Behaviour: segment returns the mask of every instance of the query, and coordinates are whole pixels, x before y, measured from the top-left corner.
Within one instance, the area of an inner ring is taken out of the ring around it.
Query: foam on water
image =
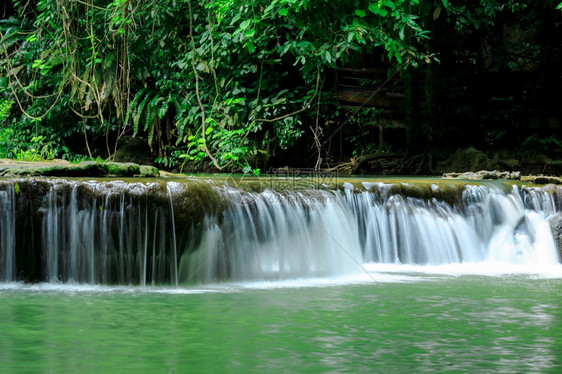
[[[544,265],[540,264],[530,265],[488,261],[489,262],[471,263],[460,263],[437,265],[386,264],[380,263],[368,263],[363,266],[370,273],[403,274],[434,275],[459,276],[472,275],[479,275],[496,277],[500,277],[508,275],[523,275],[534,276],[542,278],[557,278],[562,279],[562,264],[556,264]]]
[[[531,266],[516,264],[489,262],[483,263],[472,263],[437,265],[412,265],[369,263],[363,265],[364,271],[355,275],[315,278],[303,278],[273,281],[261,281],[229,282],[190,286],[180,285],[176,287],[160,286],[114,286],[68,283],[46,283],[31,284],[19,282],[0,283],[0,292],[49,292],[73,294],[94,294],[113,293],[134,294],[139,293],[181,295],[188,295],[212,293],[226,293],[241,292],[249,290],[264,290],[330,287],[371,284],[376,287],[386,284],[428,282],[448,277],[482,276],[499,278],[510,277],[529,277],[537,279],[562,279],[562,264],[556,264],[548,266]]]

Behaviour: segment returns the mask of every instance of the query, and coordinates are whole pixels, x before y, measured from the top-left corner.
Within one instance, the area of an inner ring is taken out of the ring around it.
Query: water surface
[[[547,277],[532,274],[474,275],[441,275],[433,272],[397,271],[388,268],[383,272],[370,271],[370,275],[353,279],[321,279],[278,282],[230,283],[189,288],[175,288],[39,284],[31,285],[13,283],[0,285],[0,358],[3,373],[94,373],[105,372],[204,373],[334,373],[338,372],[413,373],[425,372],[464,373],[486,372],[507,373],[559,373],[562,369],[562,280],[559,269]]]

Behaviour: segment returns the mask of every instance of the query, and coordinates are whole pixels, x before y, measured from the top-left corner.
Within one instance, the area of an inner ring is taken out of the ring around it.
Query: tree
[[[247,2],[235,0],[212,1],[124,0],[87,1],[53,0],[22,1],[12,0],[19,15],[1,21],[3,78],[0,82],[3,97],[4,137],[10,129],[24,136],[10,140],[18,147],[24,148],[32,136],[39,137],[59,156],[87,150],[89,154],[111,156],[120,137],[126,134],[144,134],[161,162],[171,165],[179,159],[199,162],[208,158],[216,168],[247,170],[279,149],[290,148],[318,119],[320,110],[332,100],[323,85],[331,69],[353,63],[359,54],[381,49],[388,60],[396,64],[427,59],[427,55],[417,50],[414,44],[427,37],[415,13],[419,2],[399,0],[334,2],[318,0],[266,0]],[[99,152],[101,139],[105,139],[105,152]],[[84,141],[75,142],[79,135]]]

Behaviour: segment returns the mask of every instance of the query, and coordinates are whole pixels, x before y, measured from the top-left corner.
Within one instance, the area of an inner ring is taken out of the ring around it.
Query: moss
[[[159,171],[156,167],[147,165],[140,165],[138,175],[134,175],[140,177],[142,177],[147,178],[145,177],[155,178],[160,176],[160,172]]]
[[[111,162],[104,165],[108,167],[107,168],[109,176],[129,177],[133,177],[140,174],[140,165],[133,163],[123,163]]]
[[[134,163],[105,162],[87,161],[76,164],[72,164],[58,160],[55,162],[21,162],[8,160],[0,164],[0,176],[11,177],[31,177],[40,176],[63,177],[74,177],[78,178],[83,177],[91,178],[106,177],[121,177],[125,178],[132,177],[160,177],[160,172],[155,167],[149,166],[140,166]]]
[[[562,177],[537,175],[539,176],[525,176],[521,178],[521,181],[524,182],[542,185],[549,184],[556,184],[561,185],[562,183]]]

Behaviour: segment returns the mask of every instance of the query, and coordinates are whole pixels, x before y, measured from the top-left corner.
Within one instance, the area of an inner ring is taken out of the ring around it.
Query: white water
[[[53,185],[44,200],[42,227],[43,246],[42,251],[46,257],[46,280],[108,284],[116,282],[122,284],[139,283],[146,286],[147,280],[147,267],[148,233],[154,231],[153,256],[153,281],[163,281],[169,272],[167,251],[173,241],[169,227],[171,216],[162,212],[168,207],[155,207],[152,212],[160,218],[153,227],[148,225],[148,207],[133,201],[133,197],[142,198],[147,194],[150,187],[142,184],[128,184],[121,182],[100,183],[96,182],[70,183],[71,191],[68,195],[62,191],[69,186],[64,183]],[[78,188],[84,188],[90,191],[100,190],[105,197],[100,202],[97,198],[81,200],[77,197]]]
[[[543,209],[538,211],[527,209],[519,191],[516,187],[509,195],[499,190],[491,190],[486,187],[468,185],[465,189],[460,206],[452,207],[446,203],[434,200],[428,202],[417,199],[405,198],[398,195],[388,197],[382,202],[377,201],[368,193],[357,194],[346,190],[346,201],[352,201],[357,214],[363,218],[359,224],[365,226],[365,262],[434,265],[455,263],[502,262],[517,264],[550,264],[559,262],[558,256],[547,219],[556,212],[552,196],[540,189],[530,190],[527,196],[531,203]]]
[[[327,279],[355,281],[394,279],[396,271],[444,274],[503,274],[508,273],[559,274],[561,267],[548,222],[549,217],[557,213],[552,195],[543,189],[514,190],[508,193],[482,186],[467,186],[460,201],[453,206],[434,199],[429,201],[388,195],[388,189],[358,193],[349,189],[336,193],[321,191],[281,194],[270,191],[250,193],[230,188],[209,187],[225,203],[226,209],[208,213],[189,227],[178,227],[175,217],[196,199],[182,183],[169,182],[161,192],[152,184],[113,182],[72,182],[58,181],[52,183],[39,208],[42,213],[41,247],[44,281],[97,284],[178,284],[188,282],[207,284],[228,281],[251,281],[253,285],[291,284],[305,278]],[[5,184],[0,193],[0,281],[14,281],[19,271],[16,267],[16,201],[13,185]],[[148,195],[162,192],[161,205],[148,204]]]
[[[10,281],[14,279],[15,259],[15,192],[13,184],[7,191],[0,191],[0,281]]]
[[[317,277],[359,272],[362,256],[357,227],[351,210],[336,201],[333,195],[327,192],[316,192],[312,195],[293,194],[287,197],[268,191],[252,195],[250,204],[234,204],[225,213],[221,223],[210,217],[206,219],[201,243],[195,251],[185,253],[182,257],[183,268],[192,273],[199,272],[198,279],[208,282],[220,279],[227,273],[233,279],[266,279],[275,280],[300,277]],[[307,198],[312,197],[332,201],[324,204],[307,205]]]

